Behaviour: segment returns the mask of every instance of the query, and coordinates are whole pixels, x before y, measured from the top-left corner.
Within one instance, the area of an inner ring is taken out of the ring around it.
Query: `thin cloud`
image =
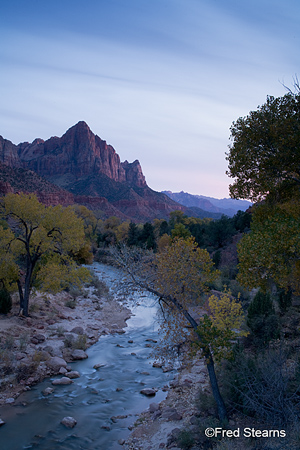
[[[264,102],[268,94],[278,96],[286,93],[280,81],[290,84],[299,66],[298,48],[300,43],[297,20],[300,4],[292,0],[284,2],[264,0],[249,2],[214,0],[155,0],[146,3],[139,0],[112,0],[108,2],[90,1],[88,7],[77,0],[34,4],[15,0],[0,6],[3,20],[0,38],[6,44],[1,47],[0,93],[1,97],[0,117],[1,125],[0,134],[16,143],[38,137],[46,139],[53,135],[61,135],[71,126],[80,120],[85,120],[94,132],[114,146],[122,160],[140,160],[148,183],[154,190],[170,189],[220,197],[228,196],[229,179],[225,176],[226,166],[225,155],[229,141],[229,129],[232,122]]]

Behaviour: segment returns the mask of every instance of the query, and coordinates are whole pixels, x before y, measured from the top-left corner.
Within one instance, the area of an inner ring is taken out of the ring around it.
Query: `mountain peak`
[[[82,129],[86,129],[90,131],[91,131],[88,125],[85,121],[80,121],[72,127],[70,128]]]
[[[88,136],[94,136],[93,132],[91,130],[88,125],[85,121],[79,121],[79,122],[71,127],[65,132],[64,136]]]

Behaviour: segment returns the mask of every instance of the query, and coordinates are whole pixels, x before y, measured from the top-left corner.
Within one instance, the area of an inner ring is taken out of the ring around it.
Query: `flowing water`
[[[53,394],[45,397],[42,392],[45,388],[51,386],[51,382],[55,377],[47,379],[19,397],[14,406],[2,408],[0,414],[6,424],[0,428],[0,450],[38,449],[43,450],[121,450],[118,439],[125,439],[130,432],[128,428],[136,421],[138,413],[147,408],[151,402],[159,402],[167,396],[161,389],[175,375],[171,372],[163,373],[161,369],[151,367],[154,360],[150,358],[151,349],[147,345],[151,339],[157,339],[158,331],[155,319],[157,309],[153,298],[145,296],[139,299],[139,305],[132,308],[134,314],[127,322],[124,334],[102,336],[99,341],[87,350],[88,359],[71,364],[73,370],[78,370],[82,376],[67,386],[56,386]],[[101,278],[105,273],[106,280],[112,283],[117,272],[96,263],[94,267]],[[60,422],[64,416],[73,416],[77,421],[77,425],[72,429],[65,428]],[[140,393],[142,388],[159,388],[155,397],[146,397]],[[96,364],[104,365],[97,370],[92,367]]]

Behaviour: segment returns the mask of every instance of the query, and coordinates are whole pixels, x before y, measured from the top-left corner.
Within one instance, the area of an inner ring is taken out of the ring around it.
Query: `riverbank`
[[[13,404],[18,396],[35,384],[52,375],[58,374],[67,375],[70,370],[67,363],[88,357],[84,350],[96,343],[101,335],[113,333],[122,333],[128,319],[131,315],[131,311],[110,295],[107,288],[101,295],[101,288],[91,286],[83,288],[76,296],[65,291],[56,295],[36,293],[31,297],[29,317],[18,316],[19,309],[17,296],[13,297],[13,307],[9,314],[0,316],[0,369],[1,373],[0,394],[0,405]]]
[[[196,360],[187,365],[182,365],[174,379],[169,386],[167,398],[159,404],[155,403],[155,397],[149,408],[140,415],[131,434],[123,447],[127,450],[154,450],[168,448],[175,450],[181,448],[185,448],[184,443],[190,440],[192,448],[192,439],[197,439],[198,443],[206,440],[202,427],[200,425],[201,421],[200,406],[200,395],[205,396],[209,390],[209,383],[207,371],[203,360]],[[183,446],[179,447],[179,441],[182,441]]]

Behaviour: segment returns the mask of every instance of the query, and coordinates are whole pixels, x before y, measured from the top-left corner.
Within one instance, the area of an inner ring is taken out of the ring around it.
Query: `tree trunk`
[[[227,422],[228,418],[225,404],[221,395],[219,388],[214,366],[213,356],[208,346],[204,344],[201,336],[197,330],[198,325],[194,318],[190,315],[188,311],[183,308],[182,306],[175,298],[169,297],[170,300],[176,307],[185,317],[193,328],[196,333],[198,337],[199,341],[202,345],[203,354],[207,368],[208,372],[213,395],[216,403],[218,412],[219,420],[222,422]]]
[[[23,315],[28,317],[29,300],[31,288],[32,274],[33,274],[34,264],[30,261],[28,262],[27,263],[27,267],[25,279],[24,292],[21,300],[21,296],[20,299],[20,310],[23,309]],[[19,292],[20,294],[20,289]],[[21,305],[22,302],[22,307]]]
[[[19,295],[20,303],[19,315],[23,315],[24,305],[24,299],[23,292],[20,280],[18,280],[17,283]]]
[[[23,312],[24,316],[28,316],[29,301],[30,291],[30,286],[27,286],[25,282],[24,295],[24,299],[23,304],[24,304],[23,308]]]
[[[213,359],[210,356],[209,362],[206,363],[211,385],[212,390],[215,401],[217,405],[218,413],[219,418],[222,423],[227,422],[228,422],[228,418],[225,404],[221,395],[218,384],[215,372]]]

